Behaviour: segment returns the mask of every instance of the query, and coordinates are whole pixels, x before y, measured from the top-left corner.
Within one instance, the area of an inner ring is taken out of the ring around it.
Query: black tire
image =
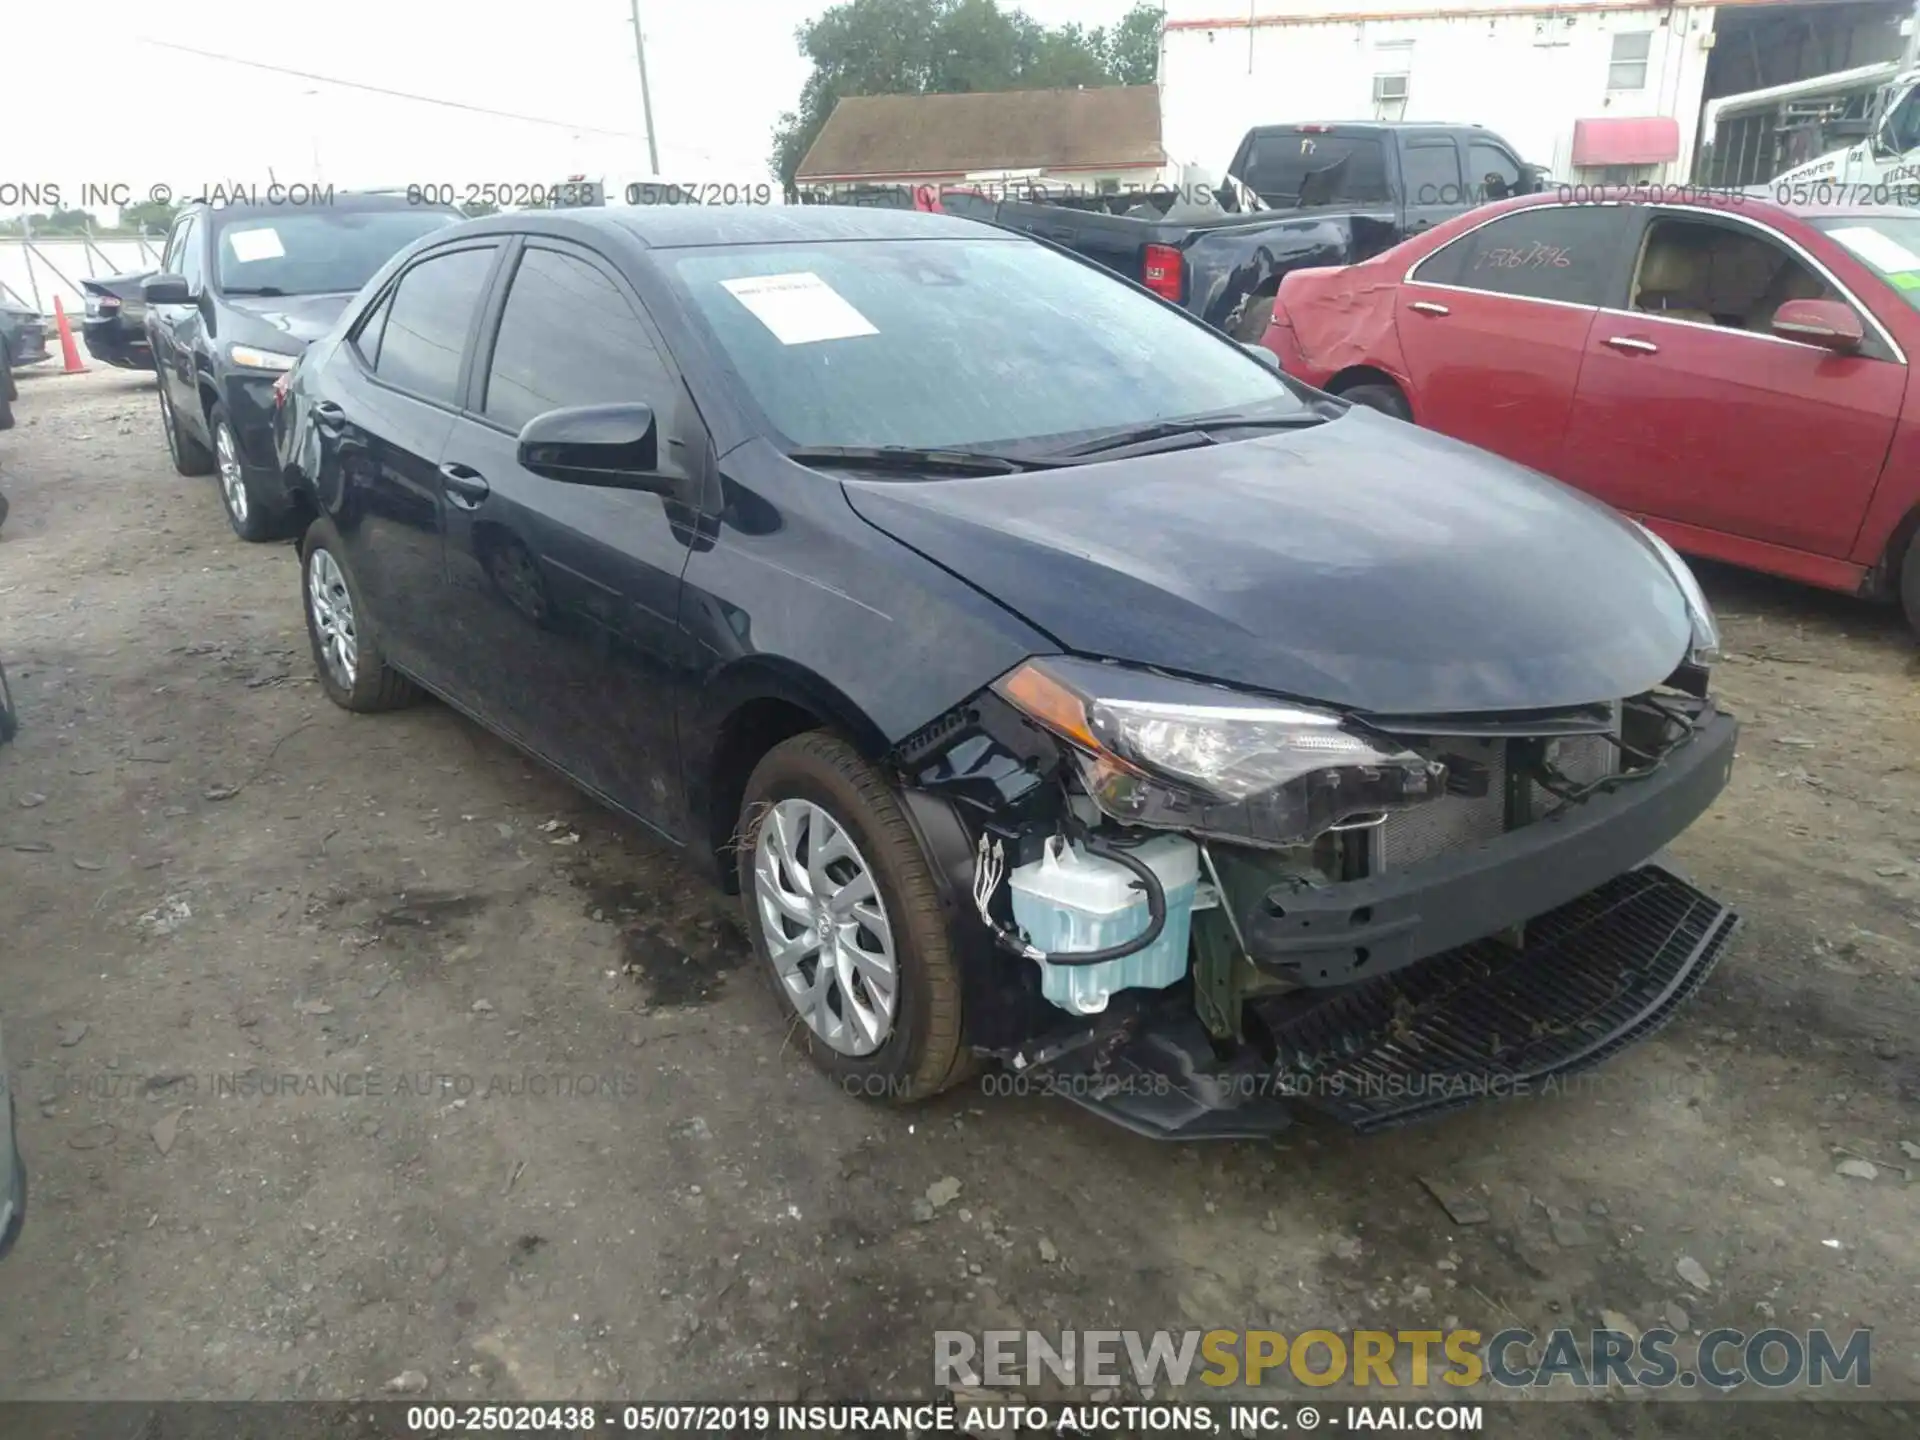
[[[890,784],[846,742],[824,731],[813,731],[782,742],[763,757],[747,782],[738,829],[737,861],[745,922],[762,972],[815,1063],[852,1095],[908,1104],[927,1098],[967,1078],[973,1063],[964,1042],[961,977],[929,864]],[[896,992],[892,1030],[877,1050],[858,1058],[833,1049],[801,1019],[774,967],[756,897],[755,858],[759,829],[776,801],[801,798],[823,807],[846,832],[870,865],[894,941]]]
[[[0,431],[11,430],[15,425],[15,418],[13,412],[13,401],[0,395]]]
[[[215,467],[212,453],[200,442],[182,429],[173,404],[163,382],[158,388],[162,427],[167,443],[170,458],[177,473],[186,476],[202,476],[212,473]]]
[[[1351,386],[1339,392],[1339,397],[1354,404],[1366,407],[1408,423],[1412,422],[1411,409],[1404,395],[1392,384],[1369,383]]]
[[[0,1259],[4,1258],[14,1247],[23,1229],[27,1213],[29,1196],[28,1176],[23,1159],[16,1150],[11,1157],[0,1157],[0,1164],[7,1164],[11,1169],[16,1202],[13,1213],[4,1231],[0,1233]],[[17,1110],[13,1114],[11,1134],[18,1136]],[[11,1107],[13,1103],[10,1095],[7,1103]]]
[[[9,512],[9,504],[4,494],[0,494],[0,526],[3,526]],[[6,425],[0,425],[0,428],[6,428]]]
[[[13,702],[8,681],[4,667],[0,665],[0,745],[9,742],[18,734],[19,726],[18,713]]]
[[[338,532],[329,520],[322,518],[311,523],[301,543],[301,603],[316,672],[329,699],[349,712],[368,713],[397,709],[417,701],[420,693],[411,681],[387,664],[378,644],[378,623],[371,617],[345,555]],[[313,592],[315,569],[322,555],[329,558],[350,603],[355,656],[350,682],[337,673],[329,657],[330,644],[323,637]]]
[[[1907,622],[1916,634],[1920,636],[1920,533],[1909,541],[1901,570],[1900,597]]]
[[[214,437],[215,470],[223,510],[235,534],[241,539],[255,543],[288,539],[297,529],[297,518],[263,497],[247,476],[240,458],[239,440],[223,404],[216,403],[209,412],[209,428]],[[222,452],[223,434],[237,472],[235,483],[239,490],[240,512],[236,511],[235,497],[230,492]]]
[[[1259,343],[1263,338],[1270,323],[1276,300],[1275,296],[1269,295],[1251,299],[1235,327],[1234,338],[1246,343]]]

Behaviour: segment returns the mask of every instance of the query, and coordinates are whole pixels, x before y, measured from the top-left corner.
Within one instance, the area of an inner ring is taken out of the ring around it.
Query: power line
[[[337,78],[139,36],[139,43],[222,62],[359,91],[478,114],[583,133],[631,139],[636,137],[633,132],[575,124],[565,121],[510,112]]]

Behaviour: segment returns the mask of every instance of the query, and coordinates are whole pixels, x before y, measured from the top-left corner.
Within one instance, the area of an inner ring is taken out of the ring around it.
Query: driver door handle
[[[1410,302],[1409,308],[1418,312],[1438,316],[1446,316],[1451,313],[1447,306],[1433,302],[1423,301]]]
[[[450,461],[439,466],[443,490],[449,500],[463,508],[475,508],[490,495],[490,486],[481,475],[470,467]]]
[[[1631,336],[1612,336],[1606,338],[1602,343],[1619,350],[1636,354],[1651,354],[1658,353],[1659,347],[1651,341]]]

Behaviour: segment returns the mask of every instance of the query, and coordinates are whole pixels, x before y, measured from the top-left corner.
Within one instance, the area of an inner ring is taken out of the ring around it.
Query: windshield
[[[1920,310],[1920,217],[1858,215],[1814,220],[1813,224],[1842,246],[1888,284],[1910,307]]]
[[[218,232],[218,289],[228,293],[265,292],[288,295],[355,292],[390,258],[413,240],[461,219],[456,213],[422,209],[399,209],[356,212],[317,208],[309,211],[240,217],[225,220]]]
[[[1090,267],[1034,244],[993,237],[752,246],[665,252],[667,273],[780,438],[794,446],[994,447],[1256,406],[1263,415],[1311,413],[1279,377],[1239,346]]]

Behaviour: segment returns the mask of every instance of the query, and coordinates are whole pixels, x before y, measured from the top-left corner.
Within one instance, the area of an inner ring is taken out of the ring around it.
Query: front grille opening
[[[1548,815],[1569,803],[1533,777],[1536,757],[1544,754],[1564,789],[1584,787],[1618,772],[1620,764],[1620,707],[1615,706],[1612,732],[1533,737],[1520,733],[1496,737],[1443,736],[1406,739],[1411,750],[1449,765],[1449,792],[1434,802],[1391,814],[1372,832],[1367,873],[1377,874],[1474,847]]]

